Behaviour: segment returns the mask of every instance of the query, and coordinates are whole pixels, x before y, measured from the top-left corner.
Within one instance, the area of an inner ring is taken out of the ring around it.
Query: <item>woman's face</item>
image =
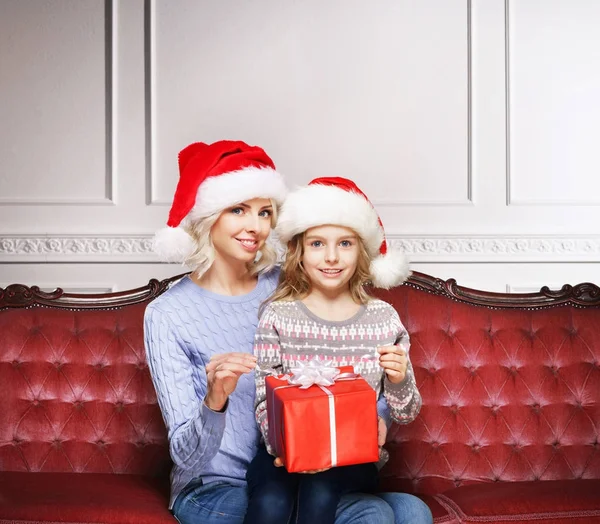
[[[254,261],[258,251],[262,248],[270,232],[272,224],[273,207],[270,199],[260,198],[255,198],[233,206],[223,211],[211,229],[211,238],[217,257],[234,262],[250,263]]]

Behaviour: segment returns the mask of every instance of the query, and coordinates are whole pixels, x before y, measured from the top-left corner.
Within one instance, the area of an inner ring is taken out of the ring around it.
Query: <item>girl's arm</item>
[[[421,409],[422,401],[421,395],[417,388],[412,365],[409,356],[410,341],[408,333],[402,324],[396,311],[390,306],[392,312],[392,316],[391,320],[397,334],[395,345],[400,347],[406,354],[407,366],[404,379],[398,383],[394,383],[390,381],[386,374],[384,378],[383,390],[389,406],[392,420],[397,423],[404,424],[412,422],[416,417]]]
[[[212,411],[196,393],[192,376],[192,364],[186,354],[182,343],[167,314],[151,304],[146,309],[144,320],[144,333],[146,354],[159,404],[168,432],[170,454],[174,463],[185,469],[199,468],[211,461],[219,450],[224,432],[226,419],[225,410],[221,412]],[[202,397],[207,393],[205,385]]]
[[[266,401],[266,393],[265,380],[268,375],[273,374],[281,374],[282,367],[281,360],[281,352],[279,334],[276,328],[277,322],[277,314],[269,304],[265,309],[259,321],[255,337],[254,348],[254,354],[257,359],[257,369],[255,373],[256,388],[255,411],[256,419],[268,452],[275,457],[275,451],[270,447],[268,436],[268,425]]]

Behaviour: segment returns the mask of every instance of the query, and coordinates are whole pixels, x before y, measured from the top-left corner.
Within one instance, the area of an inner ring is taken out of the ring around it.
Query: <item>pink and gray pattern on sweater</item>
[[[280,374],[288,373],[298,362],[314,359],[332,361],[335,366],[353,366],[356,373],[360,374],[375,390],[378,396],[382,390],[390,410],[392,421],[404,424],[411,422],[416,418],[421,406],[421,397],[416,385],[410,360],[406,376],[400,384],[393,384],[388,380],[379,364],[377,351],[379,347],[401,344],[406,351],[409,347],[409,337],[394,308],[386,302],[373,298],[351,318],[343,321],[326,321],[315,315],[300,301],[282,301],[269,304],[260,318],[255,338],[254,351],[258,359],[256,377],[256,416],[263,438],[267,442],[268,427],[266,403],[265,377],[271,373]],[[272,455],[273,450],[266,447]]]

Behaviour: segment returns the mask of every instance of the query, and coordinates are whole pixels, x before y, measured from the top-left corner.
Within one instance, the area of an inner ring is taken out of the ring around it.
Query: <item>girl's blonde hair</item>
[[[278,301],[291,301],[304,298],[311,292],[311,284],[302,263],[302,258],[304,254],[305,231],[296,235],[289,241],[285,258],[280,275],[278,287],[270,298],[262,304],[259,313],[260,315],[268,303]],[[356,303],[365,304],[371,299],[364,286],[371,282],[370,267],[370,258],[361,238],[357,235],[357,240],[359,251],[357,265],[355,272],[349,280],[349,286],[351,297]]]
[[[200,219],[194,222],[187,222],[181,225],[189,235],[193,238],[195,247],[193,253],[183,262],[186,266],[190,267],[198,278],[205,274],[212,265],[215,259],[215,251],[212,240],[211,232],[214,225],[218,219],[225,210],[223,210]],[[255,275],[273,268],[277,261],[277,252],[273,247],[266,243],[260,251],[260,255],[257,260],[249,264],[250,274]],[[271,218],[271,228],[274,228],[277,221],[277,206],[275,201],[270,199],[273,211]],[[236,206],[230,206],[229,209]]]

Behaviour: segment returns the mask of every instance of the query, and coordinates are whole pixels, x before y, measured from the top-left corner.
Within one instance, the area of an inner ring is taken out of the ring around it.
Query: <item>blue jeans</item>
[[[377,496],[384,500],[391,508],[393,512],[395,520],[395,524],[433,524],[433,516],[427,504],[417,497],[406,493],[391,492],[389,493],[378,493]]]
[[[248,500],[246,487],[237,487],[224,482],[215,482],[204,485],[200,482],[192,482],[178,495],[173,508],[173,512],[178,521],[183,524],[242,524],[245,514]],[[365,494],[349,494],[343,496],[337,510],[335,524],[429,524],[433,522],[429,509],[421,500],[414,496],[400,493],[388,493],[377,496]]]
[[[244,524],[283,524],[290,522],[297,524],[334,524],[338,506],[343,495],[351,493],[373,491],[377,485],[377,468],[373,463],[336,467],[316,474],[288,473],[284,467],[275,467],[273,458],[267,451],[264,446],[260,446],[256,455],[250,464],[246,475],[249,501]]]

